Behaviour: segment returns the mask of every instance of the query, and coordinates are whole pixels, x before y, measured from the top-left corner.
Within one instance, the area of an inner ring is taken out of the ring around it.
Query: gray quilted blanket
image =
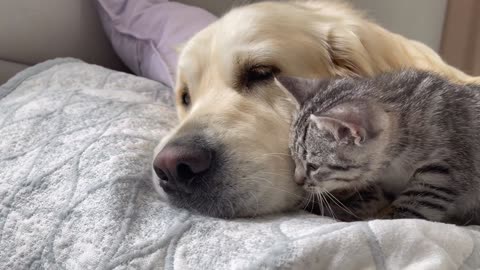
[[[160,138],[174,125],[176,120],[169,89],[159,83],[70,59],[60,59],[43,63],[20,73],[0,88],[0,269],[316,269],[480,269],[480,233],[477,227],[464,227],[414,220],[339,223],[332,220],[300,212],[254,219],[224,220],[193,215],[183,210],[172,208],[158,197],[149,183],[152,150]]]

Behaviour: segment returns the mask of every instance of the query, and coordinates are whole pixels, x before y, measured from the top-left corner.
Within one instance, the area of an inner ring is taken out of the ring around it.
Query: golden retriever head
[[[363,19],[346,5],[317,2],[294,3],[266,2],[236,8],[192,38],[183,48],[179,57],[176,92],[178,114],[181,122],[155,149],[154,173],[154,184],[159,193],[166,192],[168,199],[175,205],[209,215],[223,217],[250,216],[292,209],[299,206],[303,199],[303,189],[293,182],[294,165],[289,154],[288,139],[291,116],[295,108],[291,99],[282,89],[274,78],[275,74],[308,77],[327,77],[341,75],[370,75],[398,67],[407,62],[404,49],[401,58],[391,54],[400,52],[394,52],[398,37]]]

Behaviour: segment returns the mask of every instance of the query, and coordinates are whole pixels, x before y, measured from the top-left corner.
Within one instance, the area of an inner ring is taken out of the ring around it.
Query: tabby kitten
[[[405,70],[401,72],[381,75],[374,78],[345,78],[330,80],[311,80],[279,76],[278,81],[298,100],[299,110],[292,126],[290,148],[296,165],[295,180],[318,199],[329,200],[332,214],[342,220],[351,220],[372,218],[385,207],[391,210],[386,216],[390,218],[415,218],[460,224],[480,224],[480,86],[454,84],[436,75],[421,71]],[[317,206],[327,206],[322,203]]]

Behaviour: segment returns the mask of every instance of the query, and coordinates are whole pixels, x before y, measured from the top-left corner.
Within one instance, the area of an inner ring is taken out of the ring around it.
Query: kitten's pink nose
[[[295,170],[294,179],[294,180],[297,184],[302,185],[305,183],[306,177],[305,172],[301,167],[297,166]]]

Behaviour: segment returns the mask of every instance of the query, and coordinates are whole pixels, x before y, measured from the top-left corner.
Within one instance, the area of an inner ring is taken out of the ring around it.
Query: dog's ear
[[[181,43],[179,44],[178,44],[174,47],[175,51],[177,54],[177,55],[181,55],[180,54],[184,48],[185,47],[185,43]]]
[[[298,103],[300,105],[304,104],[305,101],[314,96],[315,93],[320,90],[322,80],[318,79],[310,79],[297,77],[281,76],[277,76],[276,78],[279,83],[293,96]]]
[[[365,42],[360,39],[360,34],[355,32],[352,26],[339,26],[333,28],[327,35],[328,50],[335,74],[335,75],[352,77],[365,76],[371,76],[375,74],[374,60],[369,53],[367,48]],[[382,53],[380,52],[372,52],[375,53]]]

